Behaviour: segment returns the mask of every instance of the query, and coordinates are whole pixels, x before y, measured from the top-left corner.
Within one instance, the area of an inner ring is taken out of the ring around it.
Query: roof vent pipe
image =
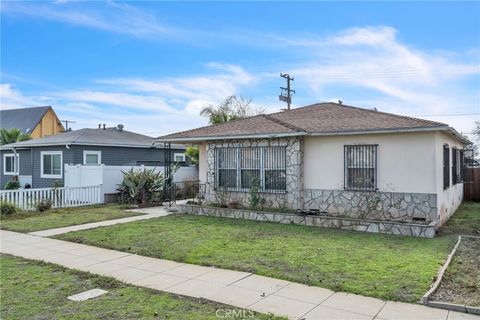
[[[101,129],[101,124],[98,124],[98,129]]]
[[[103,130],[107,129],[106,128],[106,124],[103,124]]]
[[[123,131],[124,125],[123,124],[119,124],[118,123],[117,128],[119,132]]]

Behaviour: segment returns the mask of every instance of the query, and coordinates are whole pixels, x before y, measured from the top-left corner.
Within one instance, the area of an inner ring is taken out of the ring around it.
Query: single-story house
[[[200,149],[199,166],[199,179],[205,186],[205,200],[211,202],[217,202],[227,196],[229,200],[248,206],[251,187],[258,189],[266,207],[284,209],[319,210],[334,216],[393,221],[443,224],[455,211],[463,199],[462,169],[463,163],[463,148],[470,142],[447,124],[345,105],[338,103],[319,103],[303,107],[271,114],[262,114],[239,120],[171,134],[158,138],[161,142],[198,144]]]
[[[23,133],[28,134],[34,139],[41,138],[59,133],[65,131],[65,128],[51,106],[43,106],[41,107],[37,107],[13,109],[0,110],[0,128],[10,130],[8,129],[16,128],[22,131]]]
[[[99,124],[99,128],[88,128],[61,133],[43,138],[31,140],[0,146],[0,184],[2,189],[7,182],[18,176],[22,188],[27,182],[33,188],[39,188],[50,187],[55,184],[64,182],[64,165],[69,164],[98,165],[103,164],[111,166],[162,166],[164,162],[164,149],[154,144],[153,137],[147,136],[124,130],[122,124],[112,128],[101,127]],[[188,161],[185,156],[185,145],[171,145],[171,158],[181,166],[186,166]]]

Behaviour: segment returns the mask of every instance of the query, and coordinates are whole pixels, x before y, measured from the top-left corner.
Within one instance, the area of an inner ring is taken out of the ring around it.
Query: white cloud
[[[78,91],[73,91],[59,92],[55,94],[56,97],[69,100],[70,101],[80,102],[95,103],[126,108],[133,110],[149,110],[151,111],[177,113],[177,110],[168,105],[163,98],[164,97],[148,95],[140,95],[128,93],[125,93],[98,91],[80,90]]]
[[[115,33],[147,38],[158,37],[164,35],[177,33],[174,29],[166,26],[158,20],[156,16],[149,12],[125,3],[118,3],[111,1],[101,3],[97,2],[57,1],[56,3],[14,2],[6,2],[2,3],[2,12],[12,13],[32,16],[37,18],[58,21],[79,26],[98,29]]]
[[[368,102],[387,103],[381,105],[384,111],[392,111],[404,114],[433,113],[437,114],[448,113],[458,113],[464,111],[479,112],[480,98],[476,92],[464,86],[462,81],[468,79],[479,79],[480,71],[478,56],[472,59],[468,54],[420,51],[401,42],[396,38],[397,31],[390,27],[367,27],[349,29],[323,39],[301,39],[294,43],[289,42],[285,45],[303,47],[313,53],[302,63],[291,63],[290,69],[298,84],[308,88],[317,95],[327,99],[333,95],[338,96],[347,104],[354,99],[361,105],[369,107],[366,99],[363,104],[357,93],[368,95]],[[468,130],[464,120],[449,119],[449,123],[455,126],[458,124],[464,130]]]
[[[256,83],[257,78],[239,66],[226,64],[210,63],[206,72],[202,75],[190,75],[155,79],[131,78],[119,78],[98,80],[91,84],[92,89],[79,89],[71,88],[62,91],[48,92],[42,97],[31,97],[16,90],[9,84],[2,84],[2,109],[4,100],[8,106],[12,108],[24,107],[34,105],[33,101],[48,101],[57,111],[60,117],[76,121],[71,128],[96,127],[98,123],[104,123],[111,126],[121,123],[126,124],[126,129],[154,136],[188,129],[206,124],[206,119],[199,116],[200,111],[205,105],[219,103],[229,95],[238,94],[242,88]]]
[[[210,69],[214,69],[218,72],[199,75],[161,78],[162,79],[125,78],[103,79],[97,81],[97,83],[120,87],[126,90],[137,92],[146,92],[164,96],[168,98],[214,101],[220,100],[236,93],[239,88],[256,83],[258,79],[248,72],[239,66],[235,65],[214,63],[208,63],[206,66]]]
[[[0,109],[4,110],[8,109],[12,109],[24,107],[28,107],[48,105],[50,101],[49,99],[45,97],[31,96],[25,95],[17,89],[10,83],[2,83],[0,86]]]

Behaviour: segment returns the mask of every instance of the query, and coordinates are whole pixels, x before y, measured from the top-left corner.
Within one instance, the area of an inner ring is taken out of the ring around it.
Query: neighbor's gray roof
[[[51,106],[41,106],[43,107],[22,108],[16,109],[0,110],[0,127],[6,129],[18,128],[23,132],[28,134],[32,133],[33,129],[38,125],[42,118],[49,109],[51,109]]]
[[[103,146],[114,146],[144,148],[152,147],[154,139],[151,137],[124,130],[118,130],[116,126],[115,128],[97,129],[86,128],[68,132],[64,132],[39,139],[35,139],[22,142],[14,143],[2,146],[0,149],[7,149],[27,147],[55,146],[60,145],[80,145]],[[181,145],[172,145],[172,148],[177,149],[185,149],[185,146]]]
[[[333,103],[319,103],[308,106],[271,114],[261,114],[256,116],[220,124],[203,127],[159,137],[157,141],[188,142],[255,137],[288,136],[317,135],[360,134],[380,132],[418,131],[431,130],[447,130],[454,134],[460,139],[467,140],[452,128],[443,123],[382,112],[375,110],[356,107]]]

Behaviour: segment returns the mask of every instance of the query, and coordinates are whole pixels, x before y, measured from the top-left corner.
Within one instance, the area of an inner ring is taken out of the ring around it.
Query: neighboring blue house
[[[151,137],[123,130],[123,124],[113,128],[83,129],[61,133],[43,138],[0,146],[0,185],[2,189],[8,181],[18,176],[22,188],[27,182],[33,188],[50,187],[55,184],[64,182],[64,164],[109,165],[135,165],[164,166],[164,149],[160,146],[155,146]],[[186,148],[182,145],[171,145],[171,159],[182,166],[188,165],[184,153]]]

